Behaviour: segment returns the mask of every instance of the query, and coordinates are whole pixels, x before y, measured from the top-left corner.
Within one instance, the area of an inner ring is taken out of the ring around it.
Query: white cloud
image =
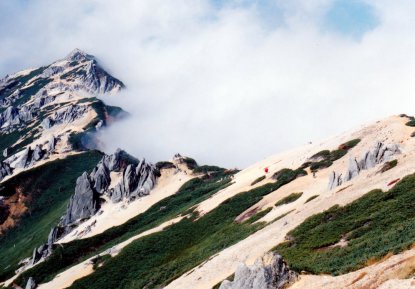
[[[321,29],[322,18],[331,1],[276,1],[281,8],[277,27],[265,25],[258,5],[226,5],[218,10],[208,2],[179,0],[171,1],[88,1],[49,1],[26,2],[19,10],[12,5],[10,9],[0,6],[9,16],[1,20],[0,41],[0,72],[4,74],[30,66],[46,64],[64,55],[75,46],[97,56],[108,70],[127,84],[128,88],[123,94],[106,100],[131,112],[133,116],[128,120],[115,124],[102,136],[110,150],[121,146],[139,157],[144,156],[154,161],[170,158],[176,151],[194,157],[201,162],[229,166],[242,166],[282,150],[337,133],[369,120],[402,112],[411,113],[414,106],[415,60],[411,55],[415,47],[413,31],[415,20],[411,13],[414,3],[406,1],[373,1],[380,24],[357,41]]]

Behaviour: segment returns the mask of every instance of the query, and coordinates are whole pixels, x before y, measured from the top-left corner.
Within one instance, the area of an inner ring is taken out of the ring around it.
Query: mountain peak
[[[76,48],[70,52],[65,58],[66,60],[71,61],[72,61],[91,60],[95,58],[94,57],[77,48]]]

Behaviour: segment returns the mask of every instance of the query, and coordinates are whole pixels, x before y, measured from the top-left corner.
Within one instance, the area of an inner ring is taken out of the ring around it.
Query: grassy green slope
[[[195,266],[213,254],[244,238],[262,226],[262,224],[252,225],[253,219],[241,224],[234,222],[235,217],[258,201],[264,196],[293,180],[304,171],[298,170],[286,170],[275,183],[268,184],[240,194],[230,200],[226,201],[213,211],[196,221],[185,220],[160,233],[141,239],[137,242],[132,243],[127,251],[132,254],[121,254],[119,258],[107,260],[104,264],[105,272],[114,271],[114,281],[128,274],[132,274],[125,278],[126,289],[135,282],[145,282],[153,284],[148,288],[152,288],[159,284],[163,284],[176,277],[186,270]],[[90,238],[75,241],[58,247],[49,259],[28,270],[17,279],[17,284],[25,284],[28,277],[33,276],[39,284],[49,280],[61,271],[130,237],[158,225],[162,222],[181,213],[186,214],[190,212],[189,207],[202,201],[228,184],[230,180],[225,172],[220,172],[198,179],[190,180],[174,195],[161,201],[146,211],[122,225],[108,230],[103,233]],[[98,272],[73,286],[99,286],[90,284],[101,278]],[[126,271],[117,269],[117,260],[123,260],[132,267]],[[99,283],[106,288],[123,288],[114,285],[116,281],[108,283],[104,286],[100,280]],[[141,262],[139,256],[151,254],[152,258],[144,258]],[[147,268],[146,273],[140,270]],[[148,272],[155,272],[149,276]],[[159,267],[163,263],[163,268]]]
[[[16,187],[20,187],[25,194],[30,194],[32,201],[27,204],[29,211],[19,222],[18,226],[8,231],[5,235],[0,238],[0,278],[3,280],[12,275],[17,266],[18,261],[26,257],[30,256],[34,248],[46,242],[51,227],[55,225],[63,214],[66,208],[67,202],[74,191],[76,179],[79,176],[85,171],[90,171],[98,162],[102,157],[101,153],[93,151],[77,155],[70,156],[65,159],[54,161],[33,169],[24,172],[4,182],[0,186],[0,195],[5,196],[14,194]]]
[[[313,273],[328,273],[336,275],[346,273],[366,266],[368,260],[379,259],[390,252],[397,253],[409,248],[415,241],[415,175],[409,175],[387,192],[376,190],[372,191],[353,202],[343,207],[335,206],[324,212],[313,216],[309,218],[299,226],[289,233],[291,241],[278,245],[275,250],[280,253],[293,269],[300,271],[304,270]],[[344,247],[330,245],[338,243],[342,238],[349,243]]]
[[[258,201],[264,196],[296,178],[298,171],[292,171],[283,175],[275,182],[239,194],[225,201],[212,211],[197,220],[185,219],[161,232],[139,239],[131,244],[117,256],[109,260],[100,267],[91,275],[74,283],[72,288],[159,288],[173,280],[192,268],[198,265],[213,255],[247,237],[257,230],[263,227],[263,223],[251,224],[256,218],[250,219],[242,223],[235,222],[235,218]]]

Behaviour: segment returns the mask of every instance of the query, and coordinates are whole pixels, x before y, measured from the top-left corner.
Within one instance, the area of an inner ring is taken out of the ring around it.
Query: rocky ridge
[[[98,63],[94,57],[76,48],[66,57],[51,64],[37,69],[26,70],[7,76],[0,80],[0,132],[3,138],[0,142],[3,160],[0,157],[0,181],[13,173],[16,168],[26,169],[31,167],[41,160],[46,160],[52,154],[65,155],[72,150],[70,139],[71,134],[98,129],[105,125],[104,113],[96,112],[96,108],[93,107],[94,97],[103,94],[115,94],[125,86],[122,82],[108,74]],[[55,150],[58,145],[62,150]],[[99,105],[105,109],[105,105]]]
[[[63,59],[41,68],[6,76],[0,82],[0,107],[6,108],[0,115],[0,132],[11,132],[17,129],[23,124],[33,120],[34,116],[39,116],[39,110],[61,98],[70,99],[73,95],[82,91],[91,95],[98,95],[108,93],[116,93],[125,86],[122,82],[106,73],[98,64],[94,57],[85,53],[78,49],[76,49]],[[74,107],[72,106],[60,115],[54,117],[64,122],[69,122],[73,120],[71,116]]]
[[[46,258],[52,253],[54,243],[63,237],[75,230],[78,225],[98,213],[103,202],[109,201],[115,203],[124,200],[129,202],[149,194],[151,190],[154,186],[159,175],[155,165],[148,163],[143,159],[140,161],[121,150],[117,150],[114,154],[104,156],[91,173],[84,172],[76,181],[75,193],[70,199],[66,212],[57,226],[52,228],[48,237],[47,243],[33,250],[32,257],[21,261],[22,267],[20,267],[16,273],[22,272],[32,266]],[[116,184],[112,184],[111,173],[118,173],[123,176]],[[88,233],[84,231],[78,234],[83,234]],[[88,230],[93,229],[89,226]],[[111,184],[113,188],[109,188]]]

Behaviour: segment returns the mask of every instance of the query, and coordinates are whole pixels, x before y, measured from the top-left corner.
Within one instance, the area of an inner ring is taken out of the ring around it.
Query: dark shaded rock
[[[59,234],[59,228],[57,227],[53,227],[50,232],[48,236],[47,246],[48,244],[48,246],[52,246],[54,242],[58,240]]]
[[[44,156],[44,152],[43,152],[41,147],[38,145],[37,144],[34,150],[33,149],[32,157],[32,161],[39,161]]]
[[[75,194],[71,197],[66,214],[60,224],[66,226],[88,218],[95,214],[99,210],[98,198],[97,194],[94,192],[93,187],[87,173],[84,171],[83,175],[78,178],[76,183]]]
[[[4,162],[0,162],[0,180],[1,180],[5,177],[12,174],[12,169],[9,164]]]
[[[101,161],[91,174],[91,178],[93,181],[95,190],[100,193],[104,192],[108,187],[110,184],[111,179],[110,178],[110,172],[109,170],[104,163],[104,162]]]

